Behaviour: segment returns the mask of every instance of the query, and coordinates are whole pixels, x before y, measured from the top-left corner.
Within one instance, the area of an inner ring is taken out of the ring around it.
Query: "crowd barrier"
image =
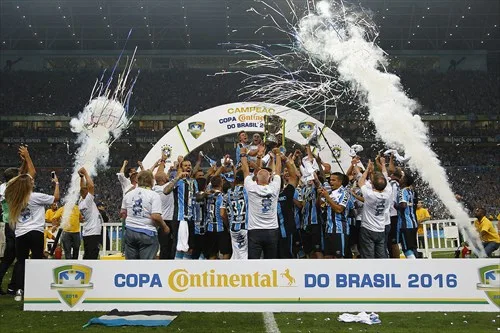
[[[419,249],[424,258],[432,258],[434,252],[453,252],[459,248],[463,239],[459,232],[456,219],[446,219],[444,220],[430,220],[422,223],[424,234],[424,247]],[[122,224],[118,222],[103,223],[101,257],[117,254],[122,252]],[[47,246],[49,250],[54,240],[47,240]],[[471,218],[469,222],[473,223],[474,219]],[[81,251],[79,256],[83,256],[83,251]],[[50,228],[49,223],[46,228]],[[492,224],[496,225],[496,221]]]

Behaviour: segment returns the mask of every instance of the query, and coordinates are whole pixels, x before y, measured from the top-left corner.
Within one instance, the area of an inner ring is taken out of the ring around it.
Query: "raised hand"
[[[21,145],[19,148],[18,152],[22,160],[27,160],[25,159],[29,158],[29,152],[27,146]]]

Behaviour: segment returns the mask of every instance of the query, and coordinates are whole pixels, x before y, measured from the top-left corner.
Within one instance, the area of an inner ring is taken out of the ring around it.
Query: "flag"
[[[167,326],[178,316],[179,312],[157,311],[124,312],[115,309],[105,315],[90,319],[88,323],[83,326],[83,328],[87,327],[93,324],[108,326],[147,326],[151,327],[158,326]]]

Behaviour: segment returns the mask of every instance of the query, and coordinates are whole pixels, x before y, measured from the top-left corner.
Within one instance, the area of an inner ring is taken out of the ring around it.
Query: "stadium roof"
[[[269,23],[247,9],[253,8],[261,10],[264,6],[259,1],[247,0],[0,0],[0,49],[5,50],[106,50],[122,48],[129,31],[133,28],[131,43],[143,50],[152,49],[168,50],[203,49],[217,49],[222,42],[265,43],[269,44],[286,42],[280,34],[267,30],[263,34],[254,32],[260,27]],[[484,49],[492,51],[500,51],[499,16],[499,0],[356,0],[364,7],[372,10],[379,25],[381,45],[384,49],[411,50]],[[299,12],[303,12],[314,0],[293,0]],[[268,0],[277,3],[283,10],[287,9],[286,0]]]

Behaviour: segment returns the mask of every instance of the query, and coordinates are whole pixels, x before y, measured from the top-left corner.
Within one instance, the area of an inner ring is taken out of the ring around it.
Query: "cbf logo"
[[[85,291],[89,289],[93,289],[93,283],[90,282],[92,271],[90,267],[83,265],[65,265],[53,269],[54,283],[51,283],[51,289],[57,290],[61,298],[61,300],[71,307],[77,304],[82,297]]]
[[[336,159],[337,157],[337,159],[341,157],[342,152],[342,148],[338,145],[332,145],[334,146],[330,149],[332,150],[332,154]]]
[[[196,140],[205,130],[205,123],[203,122],[198,122],[200,121],[196,122],[192,122],[188,124],[188,133],[189,131]]]
[[[500,265],[491,265],[489,266],[483,267],[479,269],[480,283],[477,284],[477,289],[485,291],[488,298],[495,304],[500,308]]]
[[[170,160],[172,153],[172,146],[168,144],[164,144],[166,145],[163,145],[161,149],[162,149],[162,154],[166,157],[166,161],[164,162],[170,162]]]
[[[311,135],[315,128],[316,124],[313,122],[302,122],[298,124],[298,129],[297,131],[306,139]]]

